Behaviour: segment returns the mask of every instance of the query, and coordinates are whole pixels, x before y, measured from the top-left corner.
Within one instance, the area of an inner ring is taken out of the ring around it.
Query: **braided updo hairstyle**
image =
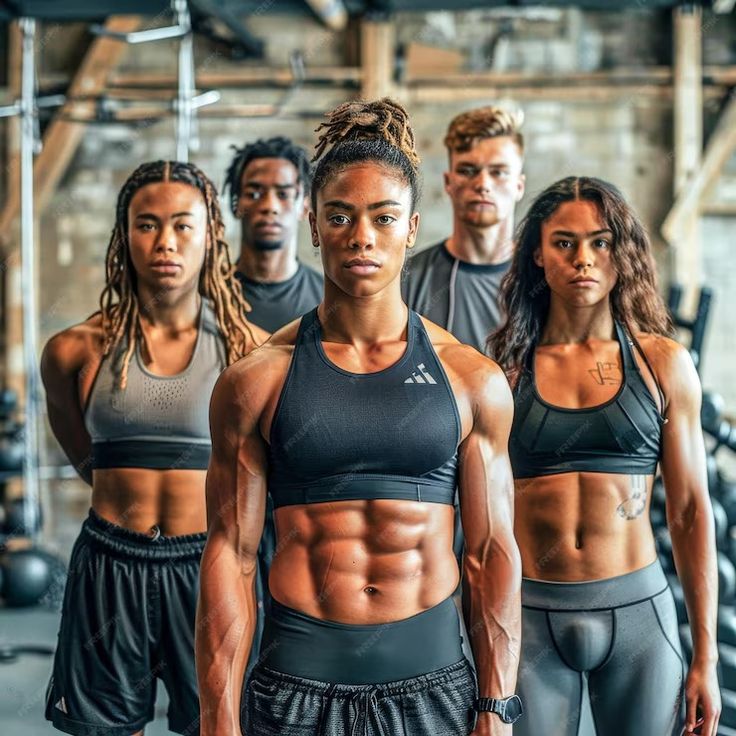
[[[103,356],[113,353],[124,338],[128,338],[118,368],[120,377],[120,388],[125,389],[127,382],[127,370],[138,340],[145,344],[145,337],[140,322],[140,306],[137,290],[137,276],[130,256],[128,237],[128,208],[135,193],[148,184],[164,182],[180,182],[196,188],[203,196],[207,213],[207,234],[205,256],[200,275],[198,290],[202,297],[210,299],[214,309],[218,328],[226,343],[228,364],[233,363],[257,344],[246,317],[248,306],[230,260],[227,244],[224,240],[224,226],[215,187],[206,175],[194,164],[171,161],[156,161],[142,164],[130,175],[119,192],[116,208],[116,220],[106,254],[106,284],[100,296],[100,307],[104,337]]]
[[[316,201],[317,193],[331,177],[352,164],[363,162],[374,162],[394,171],[410,186],[412,211],[416,209],[420,195],[420,182],[418,172],[419,158],[415,149],[415,139],[406,108],[388,98],[375,101],[353,101],[344,103],[325,115],[329,120],[321,124],[315,131],[325,130],[319,136],[313,160],[318,162],[314,172],[311,193],[312,210],[316,213]]]

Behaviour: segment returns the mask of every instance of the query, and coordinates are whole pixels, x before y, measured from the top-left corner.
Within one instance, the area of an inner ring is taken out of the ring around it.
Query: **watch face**
[[[516,694],[506,699],[504,703],[505,706],[504,711],[504,722],[509,723],[515,722],[521,715],[523,711],[521,700]]]

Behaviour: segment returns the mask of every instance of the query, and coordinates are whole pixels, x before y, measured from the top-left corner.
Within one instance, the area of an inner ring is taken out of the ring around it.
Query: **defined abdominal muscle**
[[[274,598],[282,604],[319,618],[347,623],[381,623],[409,617],[444,600],[454,591],[458,580],[458,569],[452,550],[452,507],[403,501],[370,500],[281,508],[276,511],[277,541],[270,574],[269,587]]]
[[[648,513],[652,477],[619,474],[569,473],[526,480],[517,482],[515,517],[515,534],[521,551],[524,577],[551,581],[580,581],[606,578],[634,571],[652,562],[656,554]]]

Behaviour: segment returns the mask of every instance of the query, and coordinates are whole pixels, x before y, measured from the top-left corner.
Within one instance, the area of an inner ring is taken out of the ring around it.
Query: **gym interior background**
[[[407,106],[418,134],[424,186],[419,247],[433,243],[449,233],[452,213],[441,184],[447,157],[442,142],[449,119],[462,110],[495,102],[522,108],[525,114],[527,192],[519,210],[550,182],[569,174],[600,176],[615,183],[638,210],[654,241],[663,294],[679,283],[683,292],[676,310],[686,345],[694,337],[689,323],[705,329],[699,364],[703,387],[708,393],[708,448],[720,443],[710,462],[711,492],[716,499],[723,609],[720,631],[724,709],[720,734],[736,734],[736,570],[736,535],[735,455],[736,381],[734,217],[736,213],[736,13],[733,0],[683,4],[662,0],[515,3],[427,0],[259,0],[100,2],[0,1],[0,198],[0,495],[5,507],[3,546],[15,550],[37,545],[65,562],[89,502],[89,488],[76,478],[46,426],[43,395],[27,396],[21,269],[19,98],[22,90],[22,16],[35,17],[36,113],[33,292],[36,305],[36,351],[52,334],[94,312],[103,283],[104,257],[113,222],[115,194],[138,162],[177,156],[177,125],[191,125],[188,156],[220,186],[232,154],[229,146],[280,133],[310,149],[324,111],[349,98],[391,95]],[[64,572],[52,563],[49,586],[38,605],[27,608],[0,606],[0,734],[51,733],[41,714],[51,657],[30,650],[54,645]],[[28,398],[38,405],[41,523],[24,530],[17,499],[23,495],[21,430]],[[182,83],[182,37],[132,44],[113,36],[176,26],[183,13],[192,23],[194,78]],[[664,558],[669,552],[660,496],[651,512]],[[300,243],[300,259],[320,269],[305,231]],[[238,231],[224,205],[233,259],[238,255]],[[712,291],[709,310],[697,306],[702,286]],[[160,719],[147,733],[166,733]],[[32,645],[18,654],[13,645]]]

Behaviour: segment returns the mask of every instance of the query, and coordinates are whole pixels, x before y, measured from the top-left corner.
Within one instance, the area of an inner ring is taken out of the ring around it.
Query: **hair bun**
[[[313,160],[317,160],[331,147],[342,142],[366,140],[383,140],[403,151],[416,171],[420,160],[415,148],[415,140],[414,133],[410,125],[408,113],[402,105],[389,98],[373,101],[350,101],[342,104],[326,114],[328,121],[321,123],[315,131],[325,130],[319,135]]]

